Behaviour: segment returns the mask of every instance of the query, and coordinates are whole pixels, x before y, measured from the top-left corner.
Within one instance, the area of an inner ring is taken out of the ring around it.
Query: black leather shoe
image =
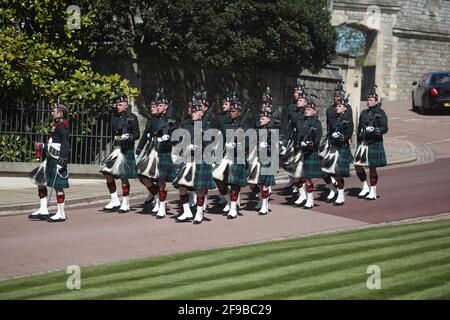
[[[57,219],[53,219],[49,218],[48,217],[47,222],[52,222],[50,223],[57,222],[64,222],[66,219],[61,218]]]
[[[334,202],[334,198],[336,197],[334,197],[330,199],[326,199],[326,203],[333,203]]]
[[[229,220],[234,219],[238,216],[235,216],[227,215],[227,219],[231,219]]]
[[[160,216],[156,215],[156,219],[162,219],[166,217],[164,216]]]
[[[119,214],[126,213],[130,211],[130,209],[126,210],[120,209],[118,211]]]
[[[268,212],[262,213],[264,212],[258,212],[258,215],[267,215]]]
[[[193,217],[191,217],[189,218],[181,219],[177,218],[175,219],[177,223],[181,223],[190,222],[192,221]]]
[[[28,217],[28,219],[33,220],[44,220],[42,219],[46,220],[49,216],[50,215],[44,215],[40,214],[34,215],[30,214]]]
[[[344,204],[344,202],[340,203],[335,202],[334,201],[333,206],[343,206]]]
[[[303,206],[303,209],[307,210],[312,209],[313,209],[313,205],[312,207]]]
[[[115,206],[117,207],[114,207],[110,209],[103,208],[102,210],[105,212],[114,212],[118,210],[119,210],[120,206]]]
[[[367,193],[361,196],[358,195],[358,199],[363,199],[370,193]]]
[[[194,219],[193,224],[197,224],[195,225],[200,224],[201,224],[203,220],[202,218],[202,220],[198,221],[200,220],[195,220]]]
[[[302,201],[300,204],[295,204],[295,201],[294,203],[294,207],[303,207],[305,204],[307,200]]]
[[[370,201],[377,200],[376,198],[371,198],[365,197],[365,201],[366,200]]]

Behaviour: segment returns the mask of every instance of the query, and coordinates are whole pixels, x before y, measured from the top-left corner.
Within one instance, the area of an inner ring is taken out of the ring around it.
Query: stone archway
[[[336,26],[337,28],[342,27],[347,27],[358,31],[364,35],[365,42],[364,55],[364,59],[362,63],[357,66],[358,69],[361,74],[361,80],[360,91],[358,95],[362,100],[366,100],[365,99],[376,83],[376,70],[378,54],[378,40],[379,30],[375,29],[372,29],[361,23],[346,22]]]
[[[361,95],[363,99],[375,84],[378,86],[378,91],[382,96],[387,97],[390,95],[391,83],[391,68],[393,61],[392,31],[396,20],[396,15],[400,7],[387,5],[381,6],[375,6],[359,1],[350,2],[344,1],[333,1],[332,12],[332,24],[337,27],[342,26],[347,26],[363,32],[366,36],[366,47],[364,63],[362,69],[363,79]]]

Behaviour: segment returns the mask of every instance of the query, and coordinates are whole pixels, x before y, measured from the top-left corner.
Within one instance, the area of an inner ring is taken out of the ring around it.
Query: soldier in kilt
[[[297,79],[297,86],[293,88],[293,101],[287,107],[285,111],[285,115],[282,120],[280,130],[280,154],[282,157],[286,155],[288,141],[292,139],[295,135],[296,123],[299,119],[303,117],[304,108],[298,109],[297,106],[298,97],[304,93],[304,87],[300,80],[301,79]],[[291,176],[289,176],[289,181],[283,188],[290,191],[293,186],[293,191],[294,193],[298,192],[298,188],[295,185],[295,179]]]
[[[330,145],[330,135],[332,132],[330,129],[330,124],[333,120],[336,114],[336,109],[338,101],[345,99],[345,93],[342,80],[337,86],[334,92],[334,103],[328,107],[327,107],[326,111],[326,115],[327,133],[324,140],[321,145],[319,155],[321,155],[321,159],[324,152],[327,152],[326,147]],[[333,176],[329,177],[325,176],[324,180],[329,189],[330,192],[334,197],[336,193],[336,182]],[[352,108],[350,104],[346,103],[347,112],[345,113],[347,122],[353,122],[353,113]],[[346,100],[348,101],[348,97]]]
[[[225,148],[227,155],[225,158],[229,157],[231,162],[223,173],[223,180],[215,179],[218,188],[222,195],[227,194],[230,187],[231,192],[227,199],[227,203],[223,211],[228,212],[227,219],[235,219],[237,216],[237,212],[238,200],[241,187],[247,186],[247,180],[248,172],[245,159],[241,154],[246,152],[242,149],[242,142],[237,141],[235,136],[232,142],[226,139]],[[222,135],[227,136],[227,131],[231,134],[235,133],[238,129],[244,130],[241,115],[242,107],[240,102],[236,99],[231,102],[229,116],[229,120],[222,128]],[[214,170],[221,170],[220,164]],[[237,149],[237,155],[234,153],[235,149]],[[226,161],[224,158],[222,161]]]
[[[182,222],[193,221],[194,224],[201,224],[203,220],[205,201],[208,191],[215,188],[215,186],[212,175],[212,169],[211,164],[208,164],[200,153],[202,159],[197,159],[191,156],[194,150],[202,150],[205,145],[205,141],[203,138],[203,132],[213,127],[207,118],[207,107],[204,106],[208,104],[205,94],[197,93],[193,97],[191,121],[184,121],[183,129],[188,130],[190,138],[190,144],[185,148],[188,153],[188,160],[179,172],[173,183],[174,187],[179,189],[180,197],[180,201],[183,211],[181,215],[177,217],[176,222]],[[196,195],[196,213],[194,218],[190,208],[188,190],[194,191]],[[201,135],[201,146],[195,144],[194,134]],[[195,130],[200,123],[202,132],[195,132]]]
[[[175,166],[172,160],[172,146],[171,137],[172,133],[177,127],[176,119],[172,117],[173,106],[172,105],[161,90],[156,97],[158,116],[155,125],[151,130],[150,137],[154,142],[155,149],[157,153],[158,161],[158,173],[157,182],[159,189],[159,196],[156,200],[155,205],[152,211],[156,213],[156,219],[163,219],[166,215],[166,199],[167,197],[166,182],[173,182],[176,176]]]
[[[321,169],[321,165],[318,152],[321,140],[322,130],[321,122],[318,118],[316,109],[317,107],[314,96],[308,96],[308,103],[305,109],[303,133],[305,134],[297,136],[297,143],[303,152],[303,164],[302,177],[300,183],[304,181],[306,182],[306,202],[303,208],[306,209],[310,209],[314,207],[314,200],[313,195],[314,187],[312,179],[317,178],[323,178],[323,173]]]
[[[343,205],[345,201],[344,188],[344,177],[350,177],[350,165],[353,161],[353,157],[350,148],[350,140],[352,136],[354,128],[353,121],[349,113],[351,112],[348,107],[348,100],[341,98],[336,100],[335,101],[336,107],[336,112],[328,119],[327,124],[328,131],[327,133],[329,144],[329,151],[334,151],[329,153],[328,153],[322,161],[322,165],[326,167],[324,180],[327,184],[330,191],[327,197],[327,202],[331,204],[334,200],[333,206],[339,206]],[[332,183],[331,177],[334,177],[336,181],[337,187]],[[337,197],[335,200],[334,198],[337,193]]]
[[[270,187],[276,185],[275,179],[273,174],[265,174],[264,170],[268,170],[271,166],[271,162],[267,163],[263,163],[258,155],[256,161],[258,162],[252,171],[252,166],[250,166],[249,180],[253,178],[254,174],[257,178],[257,184],[249,184],[250,188],[255,192],[261,191],[261,197],[256,209],[259,209],[259,215],[266,215],[269,210],[269,203]],[[272,119],[272,113],[263,107],[258,123],[256,124],[256,128],[258,136],[258,143],[257,147],[260,152],[264,151],[268,158],[271,156],[271,147],[270,149],[271,137],[270,130],[274,125],[274,119]],[[266,131],[267,136],[267,140],[262,141],[262,131]]]
[[[70,150],[69,135],[70,125],[67,119],[68,110],[65,104],[59,102],[52,105],[52,116],[55,120],[48,136],[48,141],[46,147],[46,159],[36,168],[30,172],[29,176],[38,186],[38,192],[40,200],[40,209],[34,212],[27,217],[31,220],[46,220],[49,222],[58,222],[65,221],[66,217],[64,209],[65,199],[64,189],[69,187],[67,166]],[[57,213],[50,216],[48,212],[47,201],[47,186],[55,189],[57,198]],[[44,156],[42,152],[45,146],[43,143],[35,143],[36,151],[36,156],[40,158]]]
[[[224,146],[226,141],[225,130],[225,126],[230,120],[229,114],[231,106],[231,101],[236,100],[236,96],[231,94],[227,91],[225,95],[222,100],[222,106],[217,117],[217,128],[220,130],[222,139],[222,146]],[[229,203],[229,191],[226,185],[220,181],[216,181],[219,191],[219,199],[218,204],[222,204],[221,205]]]
[[[305,114],[306,107],[308,104],[307,95],[308,94],[304,91],[298,93],[297,97],[295,113],[294,111],[291,115],[291,117],[293,124],[293,129],[295,129],[290,139],[292,139],[296,146],[294,152],[299,152],[296,150],[301,149],[300,143],[306,133],[305,128],[305,123],[306,119]],[[306,180],[301,176],[295,176],[295,172],[291,178],[295,186],[295,191],[297,191],[299,195],[296,201],[295,200],[295,205],[300,205],[304,204],[307,198],[305,186],[304,187]],[[282,145],[281,150],[281,155],[284,155],[286,152],[286,147]]]
[[[150,103],[150,118],[147,123],[136,150],[136,159],[143,159],[147,157],[150,151],[149,147],[151,134],[151,129],[155,121],[157,121],[157,110],[156,99],[152,99]],[[159,197],[159,189],[157,184],[151,179],[144,175],[140,174],[138,169],[138,177],[141,183],[146,187],[149,192],[149,194],[143,204],[156,203],[156,198],[154,197]],[[137,163],[137,167],[139,168],[140,163]],[[143,153],[144,151],[145,155]]]
[[[388,121],[386,113],[382,108],[382,105],[376,92],[376,86],[368,96],[367,104],[368,109],[362,111],[360,115],[357,135],[358,141],[358,146],[355,157],[355,166],[356,172],[362,184],[362,189],[358,196],[367,200],[377,200],[377,195],[376,188],[378,180],[377,167],[382,167],[387,165],[386,156],[383,140],[383,135],[388,132]],[[370,181],[370,189],[367,182],[367,178],[364,166],[369,167]]]
[[[119,213],[125,213],[130,211],[129,200],[129,196],[130,188],[129,179],[134,179],[137,175],[137,171],[135,158],[134,145],[135,141],[139,139],[140,135],[138,119],[136,115],[131,112],[131,106],[126,95],[120,95],[116,101],[111,122],[113,144],[114,148],[110,155],[102,162],[100,171],[105,176],[111,199],[111,201],[102,209],[107,212],[112,212],[118,210]],[[115,180],[120,178],[121,182],[123,199],[121,204],[118,197]]]

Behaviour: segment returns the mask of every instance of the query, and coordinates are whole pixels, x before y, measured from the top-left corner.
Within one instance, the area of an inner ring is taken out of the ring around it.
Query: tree
[[[337,51],[343,53],[347,53],[351,55],[356,57],[357,64],[363,64],[365,58],[366,42],[366,35],[362,32],[356,29],[349,27],[345,26],[338,28],[339,40],[337,44]]]
[[[276,70],[295,75],[306,69],[317,71],[324,65],[330,62],[335,52],[337,35],[330,23],[330,17],[326,0],[275,0],[271,1],[253,0],[176,0],[142,1],[134,0],[122,1],[97,1],[96,6],[97,17],[93,23],[92,41],[96,43],[95,55],[147,57],[159,63],[164,62],[222,69],[237,68],[248,70],[257,69]]]
[[[67,25],[69,2],[61,0],[28,0],[24,1],[10,0],[4,0],[0,9],[0,67],[2,71],[0,75],[0,100],[3,104],[19,104],[27,105],[40,99],[51,101],[58,97],[67,103],[70,107],[76,105],[82,110],[90,109],[94,106],[97,113],[101,114],[110,110],[111,101],[117,94],[115,90],[132,95],[137,95],[136,89],[129,87],[128,82],[116,74],[110,75],[104,75],[93,71],[88,58],[92,47],[89,42],[90,28],[94,14],[94,10],[83,10],[81,17],[82,29],[70,29]],[[88,1],[81,3],[88,9]]]

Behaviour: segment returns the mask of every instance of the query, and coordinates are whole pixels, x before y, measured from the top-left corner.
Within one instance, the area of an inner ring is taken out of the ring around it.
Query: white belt
[[[54,143],[52,142],[48,144],[48,153],[52,158],[57,159],[58,159],[60,154],[61,144],[59,143]]]

